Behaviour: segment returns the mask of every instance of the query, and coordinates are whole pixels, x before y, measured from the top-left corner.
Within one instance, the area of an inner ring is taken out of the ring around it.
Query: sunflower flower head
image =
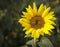
[[[26,12],[23,11],[22,14],[23,12],[22,18],[20,18],[18,22],[25,28],[23,30],[27,31],[24,33],[27,35],[31,34],[32,38],[35,40],[41,36],[42,35],[43,37],[45,33],[46,34],[51,35],[52,29],[54,29],[55,24],[56,25],[54,21],[57,19],[54,17],[54,11],[51,11],[51,7],[46,7],[46,5],[41,4],[37,10],[37,6],[35,2],[33,2],[33,6],[32,8],[29,4],[27,8],[26,7]],[[54,26],[53,27],[53,25],[54,25]]]

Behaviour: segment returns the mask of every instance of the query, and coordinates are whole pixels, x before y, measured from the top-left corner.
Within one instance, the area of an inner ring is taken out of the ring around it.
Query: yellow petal
[[[26,23],[30,23],[29,22],[27,19],[23,18],[22,18],[18,21],[22,21]]]
[[[49,24],[56,25],[54,21],[49,20],[49,22],[48,20]]]
[[[45,21],[44,19],[45,23],[49,24],[56,25],[54,21],[45,19]]]
[[[52,20],[56,20],[56,18],[52,16],[50,16],[46,19],[50,20],[48,19]]]
[[[38,10],[38,15],[42,15],[43,7],[44,7],[43,4],[41,4]]]
[[[44,17],[44,20],[48,20],[50,18],[48,17],[53,17],[54,16],[54,12],[53,11],[49,13]]]
[[[24,21],[23,22],[21,18],[19,21],[19,23],[21,23],[23,27],[28,26],[30,26],[30,24],[29,24]]]
[[[25,27],[23,30],[24,31],[28,29],[28,28]]]
[[[27,9],[26,7],[27,13],[31,16],[33,16],[33,11],[30,5],[29,5]]]
[[[54,11],[50,12],[49,12],[47,16],[49,16],[54,15]]]
[[[24,33],[27,34],[27,35],[31,33],[33,30],[33,28],[31,28]]]
[[[23,23],[22,22],[22,26],[25,27],[29,27],[30,25],[31,24]],[[24,25],[23,26],[23,24],[24,24]]]
[[[37,30],[36,33],[37,38],[39,38],[40,34],[39,31],[41,30]]]
[[[49,12],[51,8],[49,7],[46,9],[45,9],[42,15],[42,17],[45,17]]]
[[[48,31],[50,28],[49,24],[46,23],[44,26],[43,32]]]
[[[48,31],[45,31],[45,34],[51,35],[52,34]]]
[[[33,38],[36,30],[35,31],[35,28],[32,32],[32,36]]]
[[[21,23],[29,23],[29,21],[27,19],[23,18],[21,18],[21,20],[20,18],[18,22]]]
[[[28,30],[32,27],[30,26],[26,26],[23,30],[23,31]]]
[[[54,12],[52,11],[53,12],[49,12],[45,17],[45,18],[49,18],[49,16],[54,16]]]
[[[54,26],[50,25],[49,27],[52,29],[54,29]]]
[[[34,38],[34,42],[35,41],[37,37],[36,34],[36,30],[33,30],[32,33],[32,37]]]
[[[25,12],[22,12],[24,16],[21,16],[29,20],[30,18],[31,20],[31,15]],[[29,18],[28,19],[28,17],[29,17]]]
[[[23,11],[24,12],[22,12],[24,16],[27,16],[27,13]]]
[[[44,35],[43,32],[43,28],[39,29],[35,32],[37,32],[37,37],[38,39],[40,35]]]
[[[35,1],[33,4],[33,11],[34,15],[37,15],[37,7]]]
[[[53,32],[51,29],[50,32]]]
[[[51,21],[52,19],[53,21],[58,19],[54,17],[51,17]]]

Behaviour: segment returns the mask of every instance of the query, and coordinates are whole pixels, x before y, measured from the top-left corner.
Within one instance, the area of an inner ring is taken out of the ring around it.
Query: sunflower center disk
[[[32,18],[31,18],[30,22],[31,26],[32,27],[36,29],[42,28],[43,27],[45,23],[44,20],[41,16],[36,16]]]

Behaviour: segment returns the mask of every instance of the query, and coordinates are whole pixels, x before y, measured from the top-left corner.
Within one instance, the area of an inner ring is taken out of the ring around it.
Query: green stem
[[[36,41],[34,41],[33,47],[38,47],[36,45]]]

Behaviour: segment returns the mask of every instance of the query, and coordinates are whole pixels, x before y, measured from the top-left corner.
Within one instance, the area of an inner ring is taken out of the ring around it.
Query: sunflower
[[[37,6],[35,2],[33,2],[33,9],[29,4],[27,8],[26,7],[26,12],[23,11],[22,14],[23,12],[22,18],[20,18],[18,22],[24,27],[23,30],[24,31],[26,31],[25,34],[28,35],[30,34],[34,40],[35,40],[41,36],[42,35],[43,37],[45,33],[46,34],[51,35],[52,29],[54,29],[55,24],[56,25],[54,21],[57,19],[54,17],[54,11],[51,11],[51,7],[46,7],[46,5],[41,4],[37,10]]]

